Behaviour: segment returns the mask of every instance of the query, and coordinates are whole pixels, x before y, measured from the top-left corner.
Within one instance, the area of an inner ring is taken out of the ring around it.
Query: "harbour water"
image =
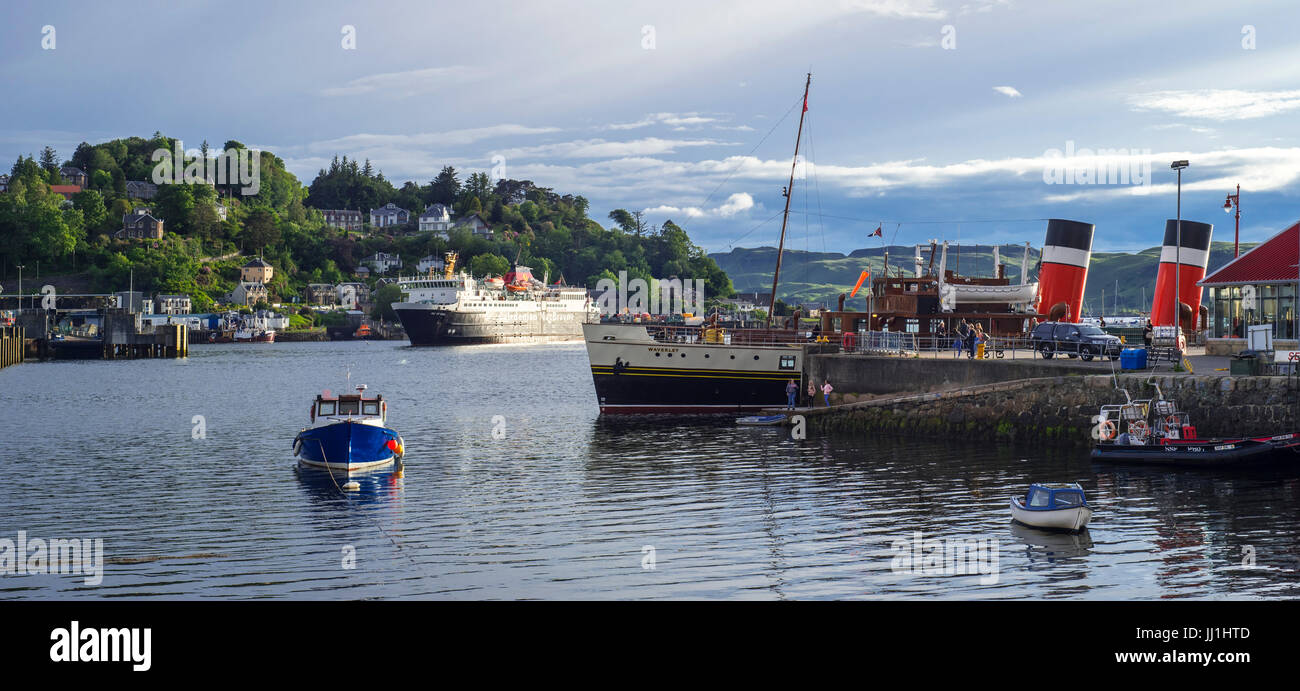
[[[1211,473],[1093,466],[1082,451],[817,436],[795,442],[783,428],[737,428],[730,422],[599,420],[584,349],[578,344],[412,349],[394,341],[195,346],[187,359],[29,363],[0,371],[0,449],[6,474],[0,497],[0,538],[103,538],[105,559],[103,583],[89,586],[79,575],[0,575],[0,599],[157,598],[713,599],[1028,599],[1285,598],[1300,594],[1300,470]],[[298,470],[291,456],[291,439],[308,421],[308,402],[323,389],[343,390],[362,382],[390,401],[389,422],[408,442],[404,478],[385,471],[363,478],[361,491],[345,494],[321,471]],[[1007,500],[1031,481],[1079,481],[1097,510],[1088,533],[1077,536],[1047,534],[1010,525]],[[924,539],[995,541],[997,576],[902,573],[894,569],[895,541],[909,541]]]

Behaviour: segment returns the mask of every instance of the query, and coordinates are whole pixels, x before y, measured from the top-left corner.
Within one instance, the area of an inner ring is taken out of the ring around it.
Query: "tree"
[[[267,245],[275,244],[280,238],[280,232],[276,224],[274,213],[264,209],[258,209],[249,214],[244,224],[244,236],[251,247],[262,252]]]
[[[470,270],[472,275],[481,277],[491,275],[502,276],[510,270],[510,264],[507,259],[497,254],[481,254],[473,258],[470,262]]]
[[[157,215],[165,221],[167,229],[178,234],[187,234],[189,230],[189,223],[195,204],[194,194],[191,185],[185,184],[165,184],[159,186],[154,203]]]
[[[372,294],[372,300],[373,306],[371,314],[372,318],[385,320],[391,322],[397,321],[397,317],[392,308],[392,303],[404,301],[402,289],[395,283],[387,283]]]
[[[457,174],[453,166],[444,166],[441,171],[430,184],[427,200],[429,204],[439,203],[449,207],[454,204],[461,190],[461,185],[457,178]]]
[[[85,227],[87,231],[99,232],[106,230],[106,223],[109,217],[103,197],[97,190],[84,190],[72,196],[73,207],[82,213]]]
[[[59,161],[57,153],[51,146],[45,146],[40,155],[40,165],[47,174],[47,179],[50,184],[60,184],[61,180]]]

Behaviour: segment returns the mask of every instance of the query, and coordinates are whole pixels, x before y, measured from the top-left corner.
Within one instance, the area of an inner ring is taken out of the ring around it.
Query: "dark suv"
[[[1118,359],[1123,346],[1118,337],[1108,334],[1095,325],[1079,324],[1064,322],[1044,322],[1036,326],[1032,332],[1031,339],[1033,346],[1044,359],[1049,359],[1056,353],[1068,354],[1071,358],[1077,356],[1084,361],[1090,361],[1097,356],[1108,356],[1113,360]]]

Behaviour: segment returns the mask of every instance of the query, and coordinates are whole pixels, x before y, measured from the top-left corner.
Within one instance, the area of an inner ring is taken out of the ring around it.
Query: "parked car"
[[[1123,347],[1118,337],[1106,333],[1100,328],[1094,325],[1059,322],[1044,322],[1037,325],[1032,331],[1031,338],[1032,345],[1044,359],[1050,359],[1054,354],[1059,353],[1089,361],[1098,356],[1109,356],[1113,361],[1118,359]]]

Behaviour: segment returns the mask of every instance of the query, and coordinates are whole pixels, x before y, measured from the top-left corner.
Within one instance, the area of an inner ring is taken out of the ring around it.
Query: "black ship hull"
[[[1095,461],[1122,463],[1172,465],[1210,468],[1232,466],[1277,463],[1294,463],[1300,460],[1300,434],[1286,434],[1269,437],[1238,439],[1210,439],[1163,444],[1139,445],[1100,444],[1093,447],[1091,458]]]
[[[570,325],[562,322],[545,322],[541,319],[529,320],[508,324],[493,323],[480,314],[437,309],[395,307],[394,310],[404,329],[412,346],[523,343],[540,343],[582,339],[581,322],[576,314]]]
[[[596,392],[602,414],[666,414],[693,415],[749,413],[786,405],[785,387],[791,378],[802,388],[804,384],[799,373],[763,373],[725,370],[672,370],[664,368],[626,367],[615,373],[614,367],[593,366],[592,373]]]

